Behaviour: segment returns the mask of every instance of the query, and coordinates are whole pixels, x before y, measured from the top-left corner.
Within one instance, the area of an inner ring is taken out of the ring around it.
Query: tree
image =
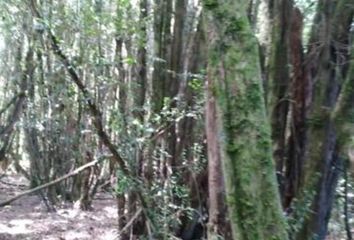
[[[246,13],[248,1],[204,1],[204,6],[207,12],[207,23],[211,29],[208,33],[208,79],[213,81],[211,87],[215,93],[218,105],[221,124],[220,130],[222,138],[221,144],[229,212],[234,239],[287,239],[286,225],[281,209],[271,151],[270,126],[266,113],[262,84],[260,75],[259,56],[256,48],[257,44]],[[234,9],[239,9],[235,13]]]

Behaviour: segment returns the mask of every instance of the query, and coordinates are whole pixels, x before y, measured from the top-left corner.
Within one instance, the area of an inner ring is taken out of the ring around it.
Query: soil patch
[[[115,201],[112,195],[107,193],[98,193],[93,202],[93,211],[82,211],[70,204],[57,208],[57,212],[48,212],[44,204],[39,196],[35,195],[26,196],[0,209],[0,240],[95,240],[111,240],[115,239],[117,234],[116,230],[117,212]],[[0,201],[3,201],[29,188],[28,183],[26,179],[20,175],[14,174],[0,178]]]

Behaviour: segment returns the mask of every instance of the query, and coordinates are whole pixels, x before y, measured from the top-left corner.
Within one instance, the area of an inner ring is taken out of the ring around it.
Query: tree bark
[[[215,0],[213,1],[204,1],[204,6],[207,11],[207,26],[211,26],[208,35],[208,78],[212,78],[215,84],[211,87],[216,95],[219,116],[222,124],[219,129],[221,138],[222,157],[231,226],[234,239],[266,240],[271,239],[284,240],[288,239],[285,221],[282,213],[272,157],[272,151],[270,131],[270,124],[266,115],[263,89],[261,81],[258,50],[256,41],[251,29],[247,14],[248,1]]]
[[[270,66],[270,72],[267,95],[269,95],[268,106],[270,112],[271,118],[272,139],[273,145],[273,155],[277,171],[282,174],[284,162],[286,141],[286,133],[289,104],[290,69],[289,68],[290,64],[289,55],[289,36],[291,24],[291,19],[293,4],[291,0],[275,0],[273,8],[274,8],[273,13],[274,13],[273,20],[274,23],[272,31],[272,44]]]
[[[227,233],[225,230],[226,226],[226,218],[225,214],[226,210],[225,199],[225,187],[223,178],[220,147],[219,140],[217,113],[216,106],[215,97],[213,94],[212,86],[214,85],[211,81],[214,79],[210,77],[206,80],[208,80],[207,88],[206,117],[206,133],[207,137],[208,159],[208,178],[209,200],[209,209],[208,232],[208,240],[215,240]]]
[[[166,80],[168,68],[168,61],[170,57],[171,33],[172,4],[172,0],[161,1],[163,0],[154,0],[155,5],[154,14],[154,27],[155,41],[156,53],[157,57],[154,61],[154,65],[153,78],[152,82],[153,88],[152,102],[153,106],[153,112],[158,112],[162,109],[168,86],[166,86]]]
[[[292,66],[290,96],[290,116],[289,129],[290,135],[287,141],[287,151],[286,160],[284,164],[285,171],[284,174],[282,200],[284,209],[289,209],[293,199],[297,194],[302,183],[301,181],[302,177],[306,144],[307,144],[307,133],[306,120],[308,113],[308,102],[310,85],[309,84],[309,79],[306,77],[304,69],[304,58],[302,42],[303,18],[302,14],[298,8],[293,9],[290,39],[290,61]]]

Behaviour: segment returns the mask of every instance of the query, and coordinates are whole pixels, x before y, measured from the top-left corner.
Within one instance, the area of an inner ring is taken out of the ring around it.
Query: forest
[[[56,0],[0,0],[0,240],[80,240],[353,240],[354,226],[354,0]]]

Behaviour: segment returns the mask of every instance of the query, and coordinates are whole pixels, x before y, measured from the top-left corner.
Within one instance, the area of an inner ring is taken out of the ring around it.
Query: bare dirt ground
[[[99,193],[93,203],[93,211],[85,212],[78,209],[71,204],[58,208],[56,212],[48,212],[44,204],[37,195],[33,195],[25,196],[7,206],[0,208],[0,240],[82,240],[111,240],[115,239],[116,233],[115,227],[117,222],[116,207],[114,199],[111,194],[103,193]],[[0,179],[0,202],[15,195],[24,190],[28,189],[28,182],[22,176],[14,174],[9,174]]]

